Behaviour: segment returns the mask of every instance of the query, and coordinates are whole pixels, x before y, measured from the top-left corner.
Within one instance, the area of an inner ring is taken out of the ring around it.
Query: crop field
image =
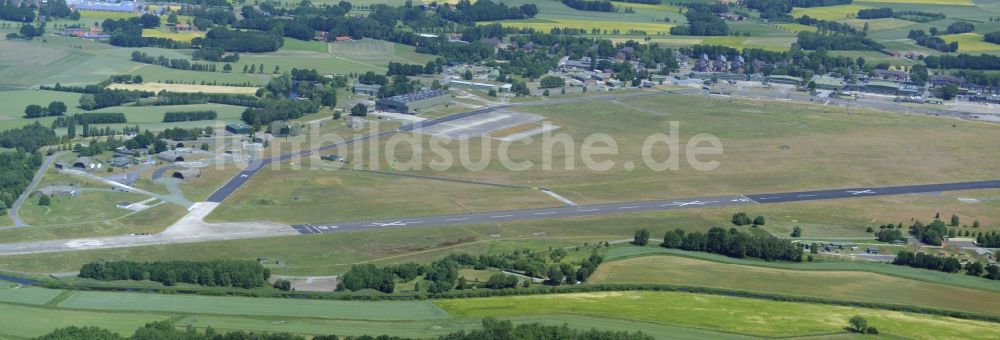
[[[1000,288],[992,281],[970,276],[873,262],[867,261],[852,261],[841,258],[834,258],[820,257],[816,262],[794,262],[766,261],[754,259],[740,259],[712,253],[669,249],[656,246],[637,247],[631,246],[612,246],[606,256],[607,262],[635,257],[658,255],[666,255],[690,258],[724,264],[802,271],[868,272],[912,280],[993,292],[1000,292]]]
[[[15,286],[13,287],[0,287],[0,302],[4,302],[31,305],[43,305],[60,294],[59,290],[48,289],[32,287]]]
[[[796,18],[806,15],[812,18],[824,20],[841,20],[855,17],[858,11],[862,9],[868,9],[873,7],[861,5],[853,5],[827,6],[823,7],[801,8],[794,8],[790,14],[791,15]]]
[[[8,304],[0,304],[0,337],[34,338],[45,334],[57,328],[72,326],[84,326],[97,325],[122,335],[131,335],[136,329],[149,322],[165,320],[169,316],[146,313],[107,313],[87,311],[76,311],[31,307]]]
[[[1000,306],[992,302],[1000,300],[1000,292],[979,290],[932,283],[860,271],[803,271],[718,263],[704,260],[674,256],[646,256],[604,262],[587,282],[594,283],[656,283],[710,287],[853,301],[874,302],[928,307],[985,314],[1000,315]]]
[[[404,302],[388,302],[278,299],[228,297],[220,297],[193,295],[175,295],[128,293],[92,292],[74,292],[74,293],[59,304],[60,308],[117,311],[139,311],[227,315],[245,315],[326,318],[353,320],[423,320],[445,318],[449,316],[429,302],[424,301]]]
[[[125,19],[138,16],[136,13],[124,12],[95,11],[91,10],[80,10],[81,20],[92,19],[96,18],[105,19]]]
[[[165,38],[177,41],[190,42],[193,38],[204,37],[206,32],[196,31],[172,31],[160,29],[143,29],[142,36],[144,37]]]
[[[81,95],[76,93],[50,91],[32,90],[16,90],[14,91],[0,91],[0,130],[4,130],[14,128],[18,128],[35,122],[39,122],[45,126],[50,126],[52,121],[57,117],[47,117],[31,119],[24,118],[24,110],[26,106],[33,104],[47,106],[50,101],[62,101],[70,108],[76,106]],[[79,109],[71,109],[67,112],[72,112]]]
[[[0,40],[0,89],[24,89],[42,84],[52,85],[57,82],[64,84],[89,83],[105,79],[110,75],[127,71],[131,64],[118,59],[101,56],[91,52],[90,48],[96,44],[76,39],[70,40],[70,38],[52,36],[46,37],[47,43],[43,43],[37,39],[33,41]],[[82,49],[73,49],[68,47],[71,45],[85,47]]]
[[[386,63],[393,62],[416,64],[425,64],[435,58],[431,55],[416,53],[414,47],[381,40],[369,39],[330,43],[326,52],[336,60],[332,61],[337,64],[342,64],[342,68],[339,73],[357,72],[369,69],[384,71]]]
[[[154,92],[157,93],[161,91],[184,93],[210,93],[233,94],[245,94],[252,95],[257,91],[257,87],[232,86],[210,85],[173,84],[159,83],[124,84],[115,83],[107,87],[114,89],[134,90]]]
[[[959,52],[965,52],[974,53],[996,51],[1000,51],[1000,45],[987,42],[983,40],[983,35],[976,33],[962,33],[964,34],[945,35],[939,36],[947,42],[959,42]]]
[[[842,21],[858,30],[862,30],[866,22],[869,26],[869,32],[875,32],[889,30],[909,30],[903,28],[905,27],[915,25],[915,22],[893,18],[883,18],[879,19],[871,19],[867,20],[859,19],[850,19]]]
[[[587,293],[443,300],[434,303],[453,316],[464,317],[548,315],[566,313],[617,318],[704,329],[725,329],[730,332],[761,336],[792,336],[823,335],[846,332],[847,320],[856,315],[862,315],[883,334],[905,337],[933,337],[988,338],[1000,336],[1000,330],[992,323],[923,315],[858,308],[760,300],[710,295],[668,292],[597,292]]]
[[[830,51],[829,54],[836,56],[847,56],[856,59],[857,57],[861,57],[865,59],[867,63],[873,63],[877,64],[883,62],[888,63],[893,66],[903,66],[901,65],[910,66],[916,64],[917,62],[906,58],[890,56],[876,51]],[[900,48],[898,49],[912,50],[911,46],[915,47],[916,45],[908,43],[906,48]],[[888,43],[886,43],[887,48],[895,48]]]

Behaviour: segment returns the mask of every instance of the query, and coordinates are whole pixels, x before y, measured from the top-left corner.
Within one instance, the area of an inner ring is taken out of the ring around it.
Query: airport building
[[[377,101],[376,106],[378,110],[403,113],[408,114],[416,114],[421,111],[426,109],[450,104],[450,96],[449,92],[442,90],[424,90],[383,99]]]

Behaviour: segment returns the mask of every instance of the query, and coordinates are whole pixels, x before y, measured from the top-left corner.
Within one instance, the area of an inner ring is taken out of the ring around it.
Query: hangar
[[[376,104],[378,110],[396,112],[408,114],[415,114],[425,109],[450,104],[450,93],[444,90],[424,90],[392,97],[379,100]]]

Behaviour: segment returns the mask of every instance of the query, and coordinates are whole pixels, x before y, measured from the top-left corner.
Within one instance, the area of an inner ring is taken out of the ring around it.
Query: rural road
[[[66,152],[64,151],[60,152],[57,152],[44,158],[43,162],[34,175],[32,180],[29,184],[19,196],[8,210],[11,218],[15,224],[14,227],[24,227],[29,226],[20,217],[18,213],[19,208],[28,198],[35,187],[42,178],[44,174],[55,158]]]
[[[556,218],[580,217],[639,212],[659,211],[700,207],[719,207],[750,204],[761,204],[893,195],[979,189],[1000,188],[1000,180],[885,187],[837,189],[765,194],[755,194],[645,201],[533,209],[420,217],[367,221],[292,225],[300,234],[309,234],[400,227],[465,225]]]

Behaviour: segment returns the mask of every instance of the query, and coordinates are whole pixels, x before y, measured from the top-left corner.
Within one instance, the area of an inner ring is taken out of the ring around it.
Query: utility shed
[[[429,108],[446,105],[450,103],[450,93],[444,90],[424,90],[383,99],[379,100],[376,105],[379,110],[403,113],[408,114],[416,114],[420,111]]]

